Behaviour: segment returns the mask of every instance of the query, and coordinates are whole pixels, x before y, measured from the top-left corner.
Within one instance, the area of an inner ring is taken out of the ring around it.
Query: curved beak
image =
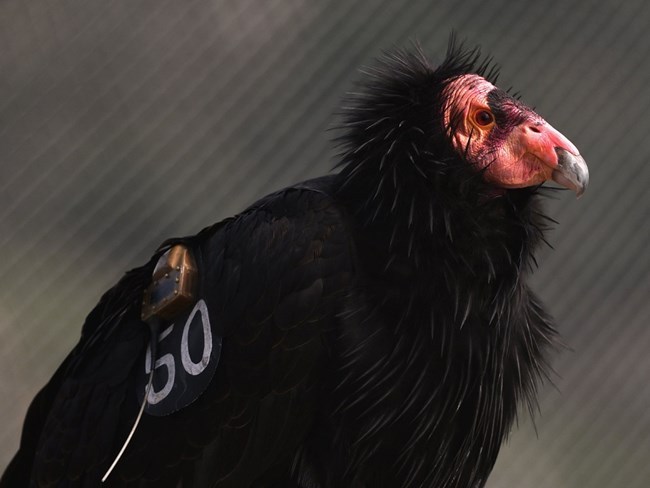
[[[559,184],[574,191],[578,198],[584,193],[589,181],[589,175],[587,166],[585,161],[579,154],[575,155],[563,148],[559,147],[555,147],[558,162],[556,167],[552,173],[552,180]]]
[[[528,151],[539,159],[547,166],[552,169],[551,177],[553,181],[575,192],[577,197],[581,196],[586,189],[589,179],[588,169],[585,161],[579,153],[578,149],[563,135],[549,124],[542,120],[538,120],[534,123],[528,124],[524,129],[524,143]]]

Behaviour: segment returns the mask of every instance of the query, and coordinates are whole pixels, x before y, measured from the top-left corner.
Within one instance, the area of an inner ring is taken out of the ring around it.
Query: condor
[[[474,51],[451,43],[446,59],[436,68],[417,50],[387,54],[345,103],[341,139],[343,150],[336,174],[307,181],[267,196],[239,214],[190,237],[170,240],[143,266],[133,270],[104,295],[85,321],[80,341],[28,409],[20,449],[0,482],[1,487],[96,487],[100,485],[125,487],[304,488],[483,487],[520,407],[533,404],[539,380],[546,374],[548,353],[557,336],[552,321],[525,282],[549,219],[540,210],[541,186],[550,179],[580,195],[587,187],[588,169],[575,146],[529,107],[495,86],[495,70]],[[198,275],[193,303],[175,316],[142,321],[142,302],[162,255],[179,243],[192,256]],[[126,445],[142,404],[144,412]]]

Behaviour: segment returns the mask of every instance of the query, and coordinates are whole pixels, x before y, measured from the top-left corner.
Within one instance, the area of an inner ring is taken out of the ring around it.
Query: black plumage
[[[133,270],[105,294],[85,322],[80,342],[34,401],[26,418],[20,450],[2,478],[1,487],[96,487],[127,436],[139,407],[135,391],[135,371],[141,366],[149,336],[147,325],[139,322],[140,302],[159,255],[180,241],[192,249],[212,296],[213,332],[224,339],[216,375],[196,402],[168,416],[144,416],[127,450],[105,485],[137,487],[483,487],[522,403],[533,409],[537,384],[547,371],[545,352],[556,343],[554,325],[525,281],[547,220],[539,208],[539,185],[500,191],[449,141],[458,121],[441,122],[448,81],[472,72],[493,81],[496,72],[473,51],[452,45],[443,64],[434,69],[419,51],[391,53],[367,73],[359,91],[345,103],[341,141],[343,150],[339,173],[299,184],[267,196],[237,216],[207,228],[195,236],[168,241],[144,266]]]

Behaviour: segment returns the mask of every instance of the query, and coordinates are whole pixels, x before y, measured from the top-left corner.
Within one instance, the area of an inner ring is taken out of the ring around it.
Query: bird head
[[[430,197],[432,191],[446,193],[460,201],[477,197],[479,202],[485,201],[483,196],[505,194],[508,190],[526,188],[535,189],[550,179],[581,196],[588,183],[588,171],[584,160],[575,146],[532,109],[496,86],[497,71],[490,59],[484,60],[478,48],[468,50],[455,42],[452,36],[447,56],[439,66],[433,67],[420,50],[389,52],[376,67],[366,68],[360,91],[350,93],[344,108],[344,134],[340,139],[346,149],[341,162],[345,177],[373,195],[373,200],[388,198],[386,180],[392,181],[394,189],[401,187],[400,197],[418,191],[425,199]]]
[[[477,74],[463,74],[446,81],[442,94],[442,119],[445,130],[455,151],[479,170],[487,182],[501,189],[520,188],[539,185],[550,179],[574,191],[579,196],[584,192],[588,183],[588,172],[586,164],[576,147],[564,136],[530,108]]]

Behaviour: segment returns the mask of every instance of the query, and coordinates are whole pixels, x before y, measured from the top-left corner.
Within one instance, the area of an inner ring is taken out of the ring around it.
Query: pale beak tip
[[[585,161],[579,154],[575,155],[563,148],[557,147],[555,148],[558,158],[558,164],[552,175],[553,180],[563,186],[576,192],[576,198],[580,198],[584,194],[589,182],[589,172]]]

